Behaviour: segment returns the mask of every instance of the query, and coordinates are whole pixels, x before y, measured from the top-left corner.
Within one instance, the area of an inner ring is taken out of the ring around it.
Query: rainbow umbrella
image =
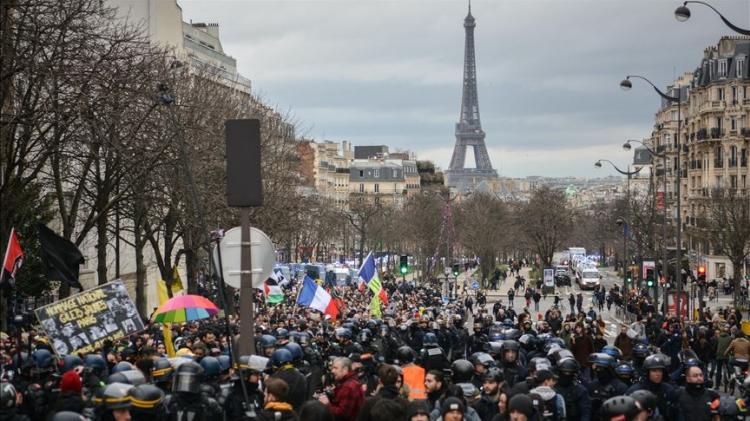
[[[196,295],[180,295],[172,298],[167,301],[158,308],[154,314],[153,321],[162,323],[181,322],[192,321],[207,318],[218,313],[219,310],[214,303],[204,297]]]

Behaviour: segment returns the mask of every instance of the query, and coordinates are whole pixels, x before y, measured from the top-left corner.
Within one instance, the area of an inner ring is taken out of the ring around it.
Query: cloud
[[[596,170],[588,162],[625,154],[619,148],[625,139],[649,136],[659,101],[647,85],[639,84],[626,94],[618,88],[619,81],[627,74],[643,74],[663,87],[681,73],[695,68],[707,47],[729,32],[719,18],[705,6],[692,5],[693,15],[688,22],[678,23],[672,15],[680,1],[657,0],[527,0],[487,1],[474,0],[471,7],[477,23],[475,35],[480,109],[492,161],[504,175],[599,175],[608,170]],[[253,1],[179,0],[185,20],[219,22],[224,50],[237,59],[240,72],[253,80],[253,88],[271,103],[292,111],[306,135],[333,140],[349,140],[357,144],[388,144],[394,148],[415,150],[423,159],[431,159],[447,167],[455,140],[454,127],[460,107],[466,1],[455,0],[339,0]],[[750,1],[714,1],[710,2],[740,26],[750,27]]]

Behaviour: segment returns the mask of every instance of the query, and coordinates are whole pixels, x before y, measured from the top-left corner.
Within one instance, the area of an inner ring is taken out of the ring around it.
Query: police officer
[[[264,405],[261,384],[261,376],[263,372],[267,367],[269,362],[268,358],[256,355],[245,355],[238,358],[238,375],[234,383],[231,394],[228,398],[224,405],[225,412],[227,420],[249,420],[254,418],[256,414]],[[247,400],[244,398],[247,393]]]
[[[165,400],[165,405],[168,415],[169,421],[214,421],[222,416],[223,410],[214,399],[200,393],[200,386],[203,379],[203,369],[197,362],[189,361],[181,364],[177,369],[173,378],[172,393]]]
[[[131,403],[130,412],[134,420],[139,421],[157,421],[165,418],[166,412],[164,405],[165,393],[159,388],[150,384],[144,384],[132,388],[128,390],[128,395]]]
[[[643,363],[643,377],[640,382],[630,387],[626,393],[629,394],[638,390],[647,390],[656,395],[659,401],[659,413],[667,419],[675,419],[673,403],[676,399],[678,395],[676,390],[673,386],[666,382],[666,371],[669,364],[669,359],[666,355],[660,354],[655,354],[646,358]]]
[[[16,406],[17,398],[16,388],[10,383],[2,382],[4,383],[0,383],[0,419],[4,421],[30,421],[30,418],[17,412]]]
[[[593,379],[588,386],[588,390],[592,406],[592,419],[596,420],[600,419],[598,415],[602,404],[611,397],[624,394],[627,389],[626,385],[615,377],[614,371],[617,361],[610,355],[603,353],[592,353],[589,358],[589,362],[591,363]]]
[[[558,376],[558,380],[554,388],[563,398],[565,402],[565,413],[569,420],[591,421],[591,404],[587,390],[580,382],[578,378],[580,367],[576,360],[572,358],[566,358],[561,360],[557,364]]]
[[[525,379],[527,375],[527,371],[520,363],[519,357],[520,343],[514,340],[507,340],[503,343],[502,352],[502,358],[500,367],[502,368],[506,384],[510,387]]]
[[[304,375],[297,370],[293,365],[293,357],[287,348],[280,348],[273,352],[271,356],[271,364],[274,370],[272,377],[281,379],[285,381],[289,387],[288,394],[288,401],[293,407],[295,411],[299,411],[299,409],[308,397],[308,391],[307,382]]]
[[[420,353],[420,361],[425,370],[442,370],[448,368],[449,364],[443,349],[439,346],[437,337],[433,332],[428,332],[423,337],[423,348]]]
[[[95,412],[97,420],[104,421],[113,421],[130,420],[131,415],[129,410],[131,406],[130,399],[128,393],[133,386],[129,384],[115,382],[108,385],[102,390],[101,395],[94,398],[93,401],[96,405]]]

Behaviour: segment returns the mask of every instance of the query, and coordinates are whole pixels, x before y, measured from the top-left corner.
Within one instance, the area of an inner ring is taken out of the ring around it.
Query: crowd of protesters
[[[615,289],[594,294],[596,303],[588,306],[571,294],[569,307],[563,310],[564,298],[555,294],[555,305],[543,312],[514,299],[489,302],[481,293],[468,300],[463,288],[456,299],[445,302],[439,283],[389,280],[384,282],[390,298],[379,314],[373,314],[368,291],[363,293],[354,285],[336,287],[331,291],[341,305],[336,319],[294,304],[298,283],[290,283],[283,303],[270,306],[258,295],[255,338],[240,338],[236,317],[216,318],[170,325],[172,341],[166,344],[162,325],[149,324],[147,329],[84,355],[56,356],[44,335],[29,328],[20,339],[4,336],[0,343],[2,354],[2,382],[0,386],[0,420],[175,420],[179,421],[226,420],[460,420],[477,421],[514,420],[689,420],[744,419],[750,383],[745,377],[750,345],[743,332],[741,313],[732,308],[704,312],[696,322],[663,316],[637,295],[626,298]],[[601,317],[605,303],[637,307],[635,322],[619,325],[612,345],[605,338],[608,323]],[[256,355],[230,356],[231,344],[246,340],[255,341]],[[521,276],[512,265],[508,282]],[[734,388],[727,394],[728,376]],[[713,387],[725,386],[720,394]]]

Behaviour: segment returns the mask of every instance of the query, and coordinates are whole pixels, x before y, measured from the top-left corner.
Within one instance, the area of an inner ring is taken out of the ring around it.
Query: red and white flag
[[[23,252],[17,238],[14,227],[11,231],[3,262],[2,273],[0,273],[0,287],[7,288],[11,288],[15,286],[15,277],[18,270],[22,265],[24,256]]]

